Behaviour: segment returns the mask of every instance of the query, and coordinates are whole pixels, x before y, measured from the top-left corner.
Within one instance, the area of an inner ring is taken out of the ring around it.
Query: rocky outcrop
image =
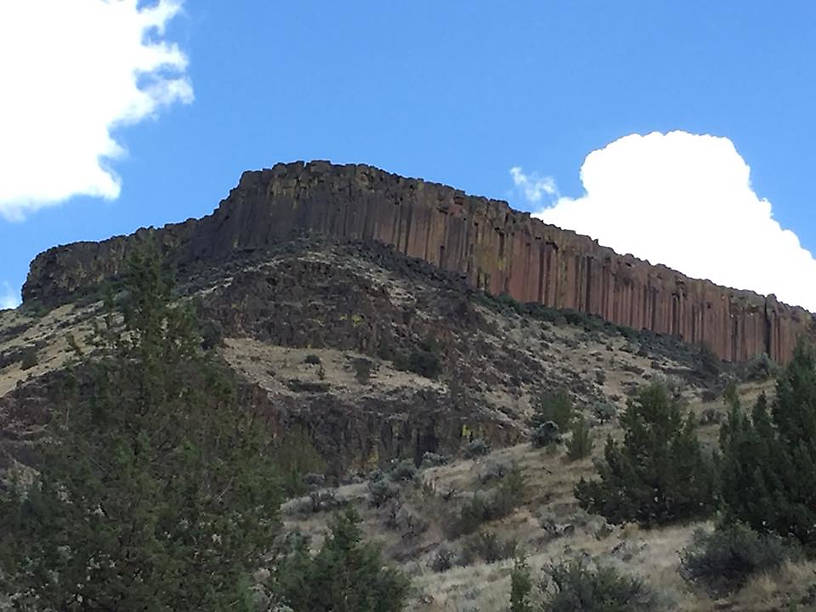
[[[596,314],[609,321],[639,329],[675,335],[691,343],[705,343],[724,360],[740,361],[765,352],[777,361],[787,361],[800,334],[810,333],[812,317],[806,310],[779,303],[775,298],[718,286],[706,280],[691,279],[671,269],[617,253],[590,238],[546,224],[508,206],[505,202],[471,196],[447,186],[397,176],[366,165],[333,165],[327,162],[294,163],[244,173],[239,184],[210,216],[95,243],[78,243],[48,250],[34,258],[23,292],[24,303],[34,300],[52,304],[69,299],[76,293],[120,274],[128,252],[151,235],[176,265],[215,264],[237,253],[262,250],[296,233],[318,233],[341,239],[376,240],[393,246],[400,252],[462,275],[472,286],[497,294],[507,293],[516,299]]]

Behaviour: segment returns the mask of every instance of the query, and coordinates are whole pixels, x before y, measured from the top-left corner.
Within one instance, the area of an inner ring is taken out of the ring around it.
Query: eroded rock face
[[[775,298],[718,286],[706,280],[691,279],[671,269],[613,252],[590,238],[532,219],[529,214],[513,211],[505,202],[472,196],[446,186],[397,176],[366,165],[333,165],[327,162],[295,163],[244,173],[239,184],[210,216],[97,243],[78,243],[48,250],[35,258],[22,294],[25,302],[36,300],[52,304],[71,299],[73,294],[120,274],[129,250],[152,235],[172,262],[181,267],[223,261],[236,253],[265,249],[296,233],[318,233],[341,239],[376,240],[393,246],[400,252],[462,275],[473,286],[496,294],[507,293],[519,301],[534,302],[596,314],[614,323],[678,336],[689,342],[708,344],[723,360],[740,361],[764,352],[781,363],[789,359],[798,336],[811,331],[812,315],[803,309],[779,303]]]

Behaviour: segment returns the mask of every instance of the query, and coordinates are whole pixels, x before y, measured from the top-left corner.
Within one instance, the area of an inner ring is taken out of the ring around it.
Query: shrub
[[[503,478],[498,488],[498,499],[494,505],[494,517],[499,518],[507,515],[514,509],[522,503],[526,487],[525,479],[521,468],[514,463],[510,469]]]
[[[440,355],[440,350],[437,344],[433,342],[424,342],[419,346],[414,348],[407,355],[403,353],[397,356],[395,361],[395,365],[398,369],[411,371],[427,378],[435,378],[442,372],[442,363]]]
[[[221,323],[212,319],[203,319],[200,324],[201,346],[205,351],[224,346],[224,331]]]
[[[570,426],[573,416],[573,409],[571,401],[568,394],[565,390],[560,390],[554,393],[548,393],[539,398],[535,403],[534,408],[534,415],[531,422],[533,429],[546,422],[551,421],[557,425],[561,431],[566,431]]]
[[[551,566],[546,572],[549,584],[544,609],[554,612],[573,612],[579,610],[583,612],[596,612],[654,610],[656,606],[656,598],[653,592],[638,578],[621,574],[613,568],[608,566],[591,567],[576,560]]]
[[[312,365],[319,365],[322,363],[321,360],[319,356],[315,354],[310,354],[305,357],[304,362],[305,364]]]
[[[374,364],[370,359],[364,358],[356,358],[352,360],[352,366],[355,372],[355,378],[359,384],[368,384],[370,380],[371,374],[374,368]]]
[[[613,404],[609,402],[597,402],[593,407],[593,414],[598,421],[603,424],[613,420],[617,415],[617,407]]]
[[[492,500],[489,495],[477,491],[474,495],[461,506],[457,517],[450,521],[447,530],[449,537],[456,538],[462,535],[473,533],[486,521],[491,520],[492,514]]]
[[[483,484],[493,481],[498,481],[505,477],[511,468],[510,465],[502,461],[488,460],[481,469],[478,476],[480,482]]]
[[[779,537],[766,534],[760,534],[741,524],[737,523],[718,528],[710,534],[698,528],[693,535],[692,543],[681,551],[681,575],[689,582],[703,585],[709,593],[716,597],[724,596],[741,588],[746,582],[749,576],[760,571],[771,570],[780,566],[794,551]]]
[[[635,521],[643,525],[659,524],[708,515],[712,511],[714,504],[715,480],[713,466],[704,458],[694,430],[694,422],[690,415],[684,419],[677,399],[669,396],[667,389],[659,384],[651,384],[640,391],[635,400],[630,400],[626,411],[620,418],[624,431],[624,442],[620,444],[608,437],[604,452],[604,460],[597,465],[600,480],[587,481],[582,478],[575,488],[575,495],[581,507],[590,512],[601,514],[611,523]]]
[[[379,508],[389,500],[395,498],[399,495],[399,487],[385,479],[378,480],[369,482],[368,486],[370,498],[370,504],[375,507]]]
[[[714,408],[709,407],[709,408],[704,409],[700,417],[700,425],[706,425],[719,424],[722,420],[723,416],[721,412]]]
[[[286,495],[290,497],[303,494],[308,488],[308,484],[304,480],[304,475],[323,472],[326,468],[325,462],[315,448],[306,430],[300,427],[294,427],[288,431],[273,445],[272,455],[281,473],[283,489]]]
[[[582,415],[573,423],[572,430],[572,436],[567,443],[567,455],[569,459],[576,460],[587,457],[591,453],[593,446],[593,438],[588,424]]]
[[[431,452],[425,452],[422,459],[421,466],[422,468],[435,467],[445,465],[449,462],[450,458],[447,456]]]
[[[529,568],[523,556],[517,556],[514,565],[511,576],[510,612],[533,612],[533,607],[530,599],[533,585]]]
[[[699,373],[705,376],[714,377],[718,376],[722,368],[722,363],[720,359],[713,351],[709,345],[705,344],[701,344],[699,348],[697,369]]]
[[[758,399],[750,416],[744,414],[738,402],[733,404],[727,420],[721,427],[720,442],[722,452],[721,493],[728,519],[740,520],[759,532],[771,532],[786,538],[792,535],[811,552],[816,551],[816,459],[816,355],[812,347],[800,343],[795,350],[794,357],[777,380],[776,396],[770,409],[764,395]]]
[[[466,539],[463,546],[463,557],[467,559],[480,558],[489,564],[512,557],[515,554],[518,542],[513,538],[505,539],[500,538],[493,531],[485,531],[471,536]]]
[[[449,537],[454,538],[474,532],[485,522],[502,518],[510,514],[523,500],[525,489],[525,482],[523,474],[520,468],[514,465],[503,479],[498,487],[486,493],[477,491],[460,509],[457,517],[450,521],[447,529]]]
[[[393,465],[393,466],[389,473],[390,478],[395,481],[408,480],[413,480],[417,473],[417,469],[413,462],[409,459],[405,459]]]
[[[485,455],[489,453],[491,449],[490,443],[481,438],[475,438],[466,445],[463,452],[465,458],[473,458]]]
[[[20,366],[22,370],[27,370],[34,367],[39,364],[36,349],[32,348],[28,348],[23,353]]]
[[[746,380],[753,381],[763,381],[779,375],[779,367],[767,354],[763,353],[746,362],[743,367],[743,376]]]
[[[456,556],[454,551],[445,544],[442,544],[433,555],[429,563],[429,567],[435,572],[439,573],[447,571],[453,567],[454,561]]]
[[[562,440],[559,427],[554,421],[547,421],[535,427],[531,435],[531,443],[534,448],[541,448],[548,447],[554,444],[559,444]]]
[[[335,510],[347,503],[343,498],[337,499],[335,490],[327,489],[329,490],[313,491],[309,493],[309,499],[311,503],[311,512],[316,513]]]

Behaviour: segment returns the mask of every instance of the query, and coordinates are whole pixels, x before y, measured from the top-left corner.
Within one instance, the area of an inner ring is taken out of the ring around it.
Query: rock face
[[[120,274],[128,252],[152,235],[170,260],[180,267],[220,262],[237,253],[264,249],[297,233],[318,233],[341,239],[375,240],[394,246],[398,251],[462,275],[472,286],[497,294],[506,293],[518,300],[591,313],[618,324],[674,335],[692,343],[705,343],[723,360],[740,361],[764,352],[780,363],[788,360],[798,337],[811,331],[812,316],[804,309],[779,303],[775,298],[718,286],[706,280],[691,279],[671,269],[617,253],[590,238],[546,224],[508,206],[505,202],[471,196],[446,186],[398,176],[366,165],[337,165],[321,162],[279,164],[270,169],[244,172],[239,184],[210,216],[95,243],[77,243],[48,250],[34,258],[23,292],[24,303],[35,300],[51,304],[71,299],[72,295]]]

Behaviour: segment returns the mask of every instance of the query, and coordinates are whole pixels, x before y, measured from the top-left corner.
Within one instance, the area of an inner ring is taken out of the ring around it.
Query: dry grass
[[[72,334],[80,348],[85,347],[85,338],[91,332],[92,322],[99,304],[79,307],[69,304],[56,308],[37,318],[26,316],[20,309],[0,311],[0,353],[21,348],[40,346],[36,351],[37,365],[23,370],[19,361],[10,364],[0,370],[0,396],[4,395],[14,388],[19,382],[40,376],[54,370],[62,368],[73,355],[67,341],[68,334]],[[5,331],[21,328],[19,333],[5,335]]]

